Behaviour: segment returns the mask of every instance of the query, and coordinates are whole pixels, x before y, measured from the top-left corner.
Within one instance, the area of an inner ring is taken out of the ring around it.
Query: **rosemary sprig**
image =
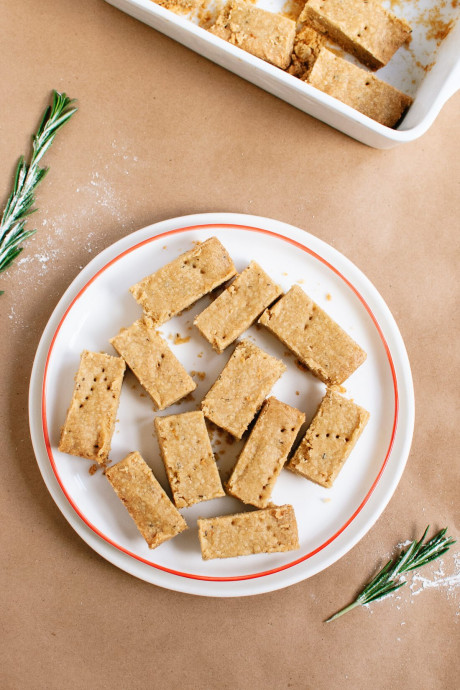
[[[396,560],[390,560],[364,588],[353,602],[329,618],[324,622],[331,622],[352,609],[382,598],[404,586],[406,582],[400,580],[402,573],[417,569],[438,558],[448,551],[451,546],[456,542],[452,537],[445,537],[447,528],[442,529],[432,538],[424,544],[424,540],[430,527],[428,525],[420,541],[413,541],[406,550],[402,551]]]
[[[38,210],[31,207],[35,204],[35,189],[49,169],[38,166],[40,160],[50,147],[58,131],[78,109],[73,106],[74,99],[68,98],[66,94],[53,91],[53,98],[52,103],[45,111],[37,131],[32,140],[32,153],[30,163],[26,163],[23,155],[19,160],[14,179],[13,189],[8,199],[0,221],[0,273],[6,270],[22,251],[20,245],[37,230],[25,230],[25,226],[28,216]]]

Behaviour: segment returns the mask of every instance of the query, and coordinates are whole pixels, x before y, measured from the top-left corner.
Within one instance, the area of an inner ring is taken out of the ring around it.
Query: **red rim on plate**
[[[162,571],[181,577],[192,579],[218,582],[247,580],[269,576],[288,569],[307,560],[328,546],[345,530],[361,511],[368,501],[379,481],[387,464],[393,446],[398,420],[399,402],[397,378],[391,354],[379,323],[366,301],[349,280],[330,263],[309,248],[294,240],[277,233],[264,229],[242,225],[217,223],[192,226],[171,230],[151,237],[127,249],[111,260],[97,272],[81,289],[68,306],[58,325],[52,338],[46,358],[42,388],[42,426],[46,450],[55,476],[63,492],[73,509],[84,523],[97,535],[112,546],[129,556],[145,564]],[[46,385],[49,362],[59,331],[72,308],[89,286],[107,269],[126,255],[149,243],[180,233],[196,230],[216,228],[241,229],[274,237],[290,244],[307,253],[322,263],[335,273],[356,295],[366,310],[376,328],[385,350],[392,375],[395,402],[393,423],[390,441],[385,457],[376,477],[364,498],[358,507],[338,531],[317,548],[303,556],[287,564],[266,571],[246,575],[221,577],[198,575],[174,570],[145,559],[121,546],[105,535],[84,516],[67,491],[60,477],[52,450],[48,432],[46,398]]]

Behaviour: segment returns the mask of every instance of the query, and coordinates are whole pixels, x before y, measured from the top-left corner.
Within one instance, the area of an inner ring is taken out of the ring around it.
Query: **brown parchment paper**
[[[1,550],[0,594],[1,602],[0,686],[6,690],[96,688],[234,689],[458,688],[458,550],[443,559],[444,577],[436,564],[426,567],[423,580],[394,598],[354,612],[328,626],[322,620],[348,602],[397,543],[420,535],[427,523],[458,536],[458,321],[460,97],[451,98],[428,133],[416,142],[384,153],[366,148],[209,62],[99,0],[19,0],[0,3],[0,114],[1,152],[0,199],[5,203],[17,157],[26,150],[52,87],[79,98],[79,113],[58,137],[46,159],[51,171],[36,195],[39,211],[30,221],[39,231],[27,244],[19,262],[0,278],[5,294],[0,298]],[[305,228],[349,256],[372,280],[392,310],[405,340],[414,374],[417,414],[414,440],[407,468],[392,500],[374,527],[351,552],[318,576],[284,590],[245,599],[207,599],[174,593],[139,581],[103,560],[77,536],[54,504],[39,473],[29,438],[27,408],[29,375],[41,332],[60,296],[79,271],[97,252],[128,233],[160,219],[204,211],[235,211],[269,216]]]

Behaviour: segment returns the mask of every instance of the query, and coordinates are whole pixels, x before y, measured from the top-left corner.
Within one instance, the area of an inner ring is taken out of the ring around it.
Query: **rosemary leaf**
[[[391,559],[363,589],[353,602],[329,618],[324,622],[331,622],[352,609],[380,599],[396,591],[407,583],[400,578],[402,574],[421,567],[443,555],[456,541],[450,537],[445,537],[448,528],[441,529],[437,534],[424,544],[429,528],[428,525],[423,535],[419,541],[413,541],[408,547],[400,553],[397,559]]]
[[[38,163],[50,147],[58,131],[71,117],[78,110],[74,105],[74,99],[68,98],[66,94],[53,91],[52,104],[45,110],[36,133],[32,139],[32,153],[29,165],[21,155],[15,173],[12,191],[7,201],[0,220],[0,273],[7,269],[19,255],[23,248],[18,246],[37,231],[35,230],[25,230],[24,226],[29,216],[38,209],[33,208],[35,201],[35,189],[47,172],[49,168],[41,168]]]

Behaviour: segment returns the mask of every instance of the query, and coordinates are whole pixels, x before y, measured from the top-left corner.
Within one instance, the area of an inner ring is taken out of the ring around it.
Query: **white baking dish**
[[[414,103],[397,129],[391,129],[376,122],[326,94],[273,66],[214,36],[185,17],[178,16],[149,0],[106,0],[107,2],[174,39],[198,53],[233,72],[305,112],[369,146],[384,149],[417,139],[430,127],[443,105],[460,87],[460,22],[456,21],[455,26],[437,48],[435,38],[431,38],[425,24],[431,12],[445,20],[454,20],[458,11],[450,3],[444,3],[444,15],[439,15],[441,3],[431,0],[405,0],[403,14],[413,25],[414,29],[412,41],[409,48],[401,48],[387,66],[378,72],[378,76],[414,97]],[[283,0],[262,0],[256,4],[273,11],[281,10]],[[422,66],[430,63],[432,67],[425,73]]]

